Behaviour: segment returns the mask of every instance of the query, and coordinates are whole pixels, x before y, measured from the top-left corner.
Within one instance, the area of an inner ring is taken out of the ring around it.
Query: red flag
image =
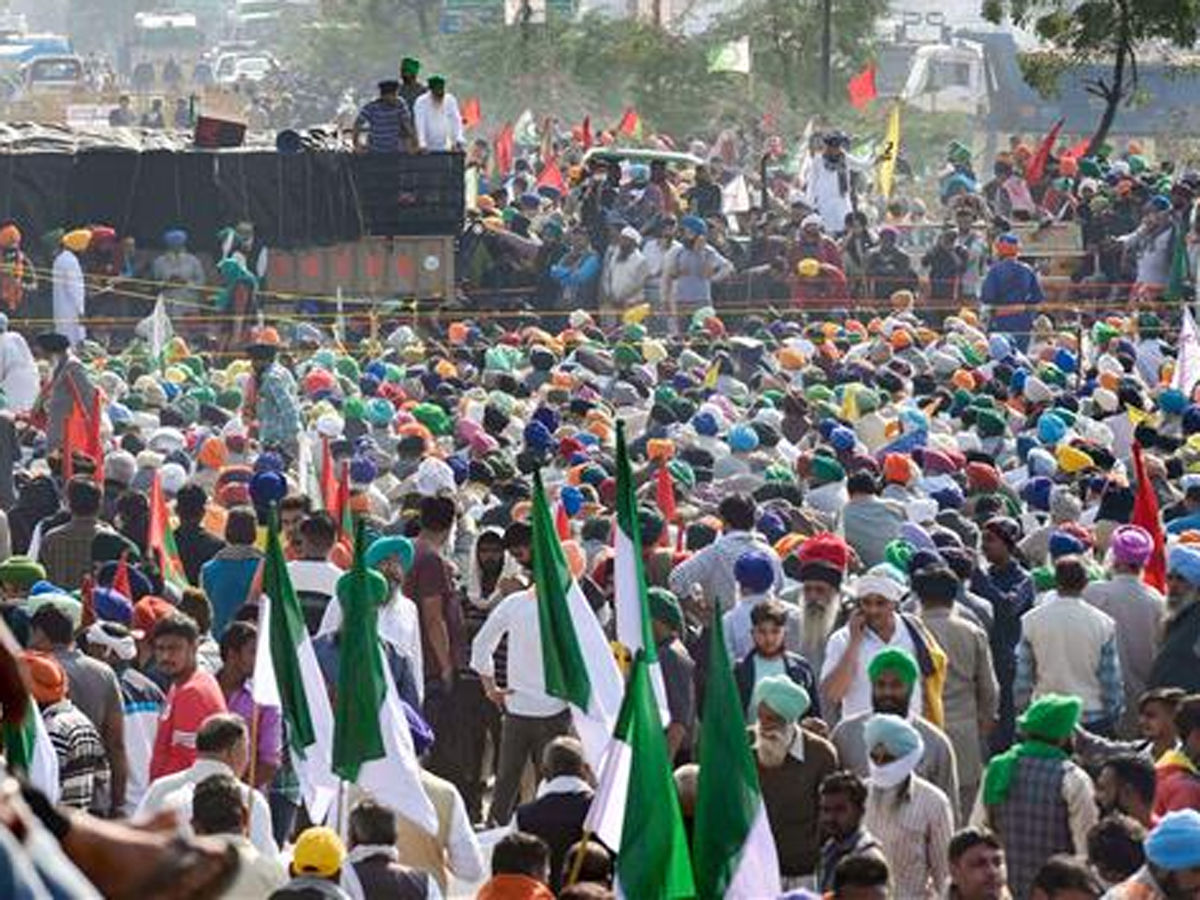
[[[162,490],[159,473],[154,471],[149,500],[150,518],[147,544],[156,556],[164,582],[172,582],[181,587],[187,585],[170,522],[167,506]]]
[[[1039,146],[1025,171],[1025,179],[1028,184],[1033,185],[1041,181],[1048,161],[1059,133],[1064,125],[1065,120],[1060,118],[1047,134]]]
[[[482,118],[480,101],[478,97],[472,97],[464,100],[460,110],[464,129],[469,129],[473,128],[479,124]]]
[[[93,398],[90,411],[85,408],[78,388],[73,379],[67,379],[72,395],[72,406],[64,426],[62,453],[62,469],[64,480],[70,480],[74,474],[74,455],[76,451],[92,460],[94,464],[94,472],[93,477],[97,484],[101,484],[103,480],[103,454],[100,434],[101,416],[99,391],[93,391]]]
[[[338,497],[338,481],[334,468],[330,439],[326,435],[322,443],[322,458],[320,474],[320,488],[323,508],[333,517],[336,523],[340,518],[337,507]]]
[[[628,107],[624,112],[622,117],[616,129],[621,134],[632,137],[640,137],[642,129],[641,117],[634,107]]]
[[[556,509],[555,520],[556,533],[561,541],[566,541],[571,539],[571,529],[569,516],[563,503],[560,501],[557,505]]]
[[[1133,446],[1134,467],[1137,484],[1134,507],[1130,521],[1146,530],[1152,536],[1154,543],[1154,550],[1142,574],[1142,581],[1165,593],[1166,585],[1166,569],[1165,538],[1160,519],[1157,497],[1146,471],[1140,443],[1135,442]]]
[[[562,195],[567,194],[567,186],[556,158],[551,157],[545,164],[537,179],[536,187],[553,187]]]
[[[111,589],[121,594],[132,601],[132,588],[128,562],[128,551],[122,551],[118,564],[111,583]]]
[[[539,158],[543,161],[548,161],[554,157],[554,146],[553,139],[554,135],[553,120],[548,116],[544,118],[541,134],[541,138],[539,148]]]
[[[1071,147],[1066,153],[1071,156],[1077,159],[1083,158],[1086,154],[1091,142],[1091,137],[1086,137]]]
[[[350,511],[349,507],[350,495],[349,464],[343,461],[340,475],[340,479],[337,487],[336,502],[336,513],[335,520],[338,524],[340,537],[344,540],[353,540],[353,533],[351,528],[346,527]]]
[[[514,157],[515,143],[514,129],[512,123],[506,123],[493,141],[494,157],[497,173],[501,178],[506,177],[512,170]]]
[[[590,116],[585,116],[581,128],[581,142],[584,152],[593,146],[593,139],[591,127]]]
[[[875,79],[876,71],[874,63],[869,63],[861,72],[851,77],[847,85],[850,103],[857,109],[861,110],[866,108],[870,102],[878,96]]]

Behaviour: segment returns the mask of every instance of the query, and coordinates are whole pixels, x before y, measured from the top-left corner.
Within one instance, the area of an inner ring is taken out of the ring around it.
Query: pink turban
[[[1153,552],[1154,544],[1152,536],[1143,528],[1137,525],[1123,525],[1114,531],[1110,545],[1113,558],[1116,563],[1140,567],[1145,565]]]

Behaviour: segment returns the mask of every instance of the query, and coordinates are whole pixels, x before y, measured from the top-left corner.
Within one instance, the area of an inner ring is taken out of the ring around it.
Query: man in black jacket
[[[515,814],[516,830],[538,836],[547,842],[551,850],[551,870],[550,887],[557,892],[564,878],[563,865],[568,849],[582,837],[583,823],[593,798],[592,776],[584,758],[582,745],[576,738],[565,736],[553,739],[547,746],[542,757],[542,780],[536,800],[518,807]]]

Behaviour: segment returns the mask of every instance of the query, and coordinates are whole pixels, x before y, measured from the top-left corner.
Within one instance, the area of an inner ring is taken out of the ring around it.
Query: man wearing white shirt
[[[189,828],[192,817],[192,797],[197,785],[213,774],[227,774],[240,779],[247,769],[249,756],[246,726],[241,717],[233,714],[215,714],[206,720],[196,734],[197,759],[190,768],[160,778],[151,783],[137,810],[136,817],[149,818],[164,810],[178,810],[181,827]],[[266,800],[259,791],[243,784],[243,794],[250,811],[250,840],[259,852],[271,858],[277,857],[278,849],[273,838],[271,814]]]
[[[502,730],[490,818],[493,823],[503,824],[509,821],[515,807],[521,776],[527,762],[539,763],[545,746],[555,738],[568,733],[571,721],[565,702],[547,695],[543,676],[542,649],[536,590],[530,589],[512,593],[499,603],[481,627],[472,644],[470,667],[481,676],[485,694],[503,710]],[[493,656],[502,638],[508,636],[507,688],[501,691],[495,683]]]
[[[854,585],[855,607],[848,623],[830,635],[821,674],[821,696],[832,704],[841,704],[841,719],[873,711],[871,681],[868,670],[871,661],[878,652],[889,647],[901,648],[916,657],[917,651],[911,633],[901,618],[898,607],[906,589],[894,578],[880,571],[884,564],[859,577]],[[908,714],[914,718],[922,713],[922,690],[912,691]]]
[[[445,91],[445,78],[436,75],[429,78],[427,91],[416,98],[413,104],[413,116],[419,146],[422,151],[461,151],[466,147],[462,119],[456,98]]]
[[[311,633],[323,619],[329,608],[330,602],[336,595],[337,582],[345,572],[330,561],[329,557],[337,539],[337,527],[328,512],[321,511],[304,517],[297,530],[298,557],[287,564],[288,573],[304,611],[306,624]]]
[[[386,536],[377,539],[368,547],[365,559],[368,566],[384,575],[389,584],[389,596],[378,612],[378,629],[380,637],[392,645],[399,654],[409,662],[419,699],[423,701],[424,675],[418,610],[416,604],[402,593],[405,570],[404,558],[412,561],[412,544],[406,537]],[[341,605],[336,593],[336,581],[332,594],[316,633],[318,636],[338,632],[342,619]]]

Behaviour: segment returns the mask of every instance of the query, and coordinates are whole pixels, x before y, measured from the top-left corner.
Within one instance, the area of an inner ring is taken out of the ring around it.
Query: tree
[[[1007,17],[1018,27],[1030,28],[1044,41],[1064,55],[1069,65],[1081,65],[1101,60],[1112,60],[1108,76],[1096,76],[1085,81],[1085,89],[1104,103],[1104,109],[1088,147],[1088,154],[1094,154],[1102,146],[1113,124],[1120,106],[1130,100],[1137,89],[1139,53],[1148,46],[1165,45],[1189,50],[1197,41],[1197,22],[1200,18],[1200,0],[1029,0],[984,0],[982,9],[984,17],[997,25]],[[1063,64],[1043,54],[1026,58],[1022,64],[1028,80],[1044,91],[1046,84],[1054,81]]]

